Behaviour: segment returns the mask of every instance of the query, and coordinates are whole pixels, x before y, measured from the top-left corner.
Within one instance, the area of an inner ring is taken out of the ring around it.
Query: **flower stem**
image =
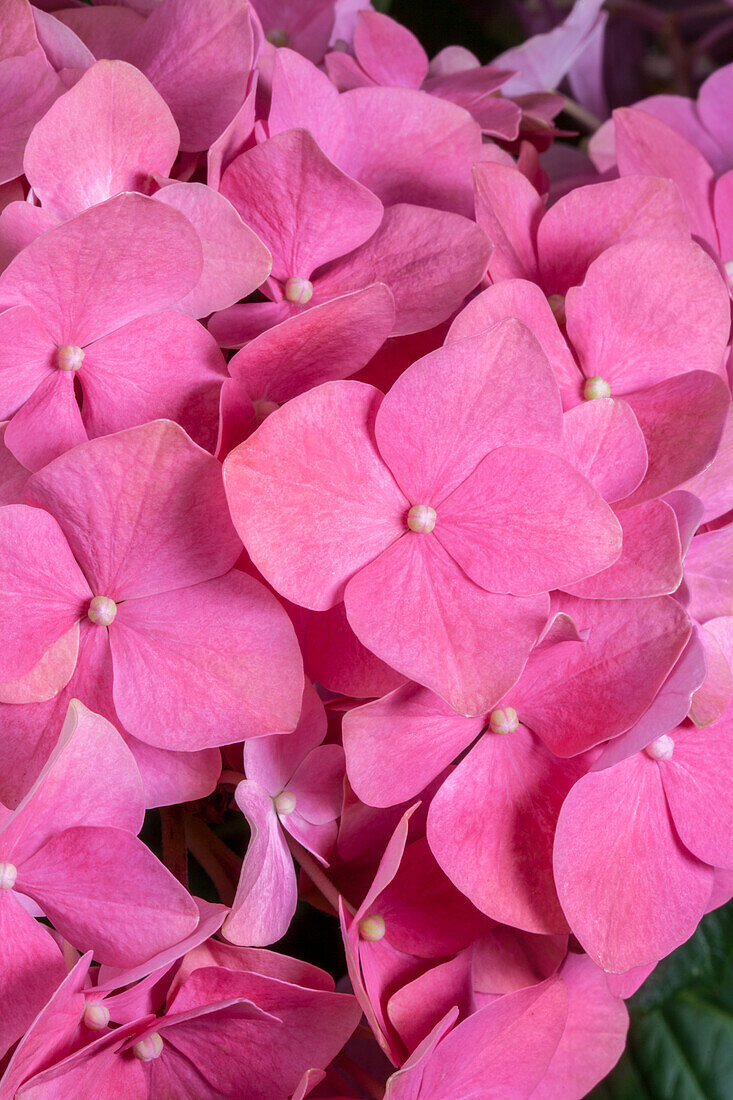
[[[365,1070],[359,1066],[348,1056],[342,1052],[334,1060],[334,1064],[345,1073],[365,1091],[372,1100],[383,1100],[385,1093],[385,1088]]]
[[[337,915],[339,911],[339,897],[343,901],[344,907],[353,915],[356,911],[342,896],[325,874],[319,864],[311,854],[290,835],[286,834],[287,842],[292,854],[308,877],[331,906]]]
[[[230,906],[234,899],[242,862],[229,847],[214,834],[200,819],[187,815],[184,820],[187,846],[191,853],[209,877],[218,891],[221,902]]]
[[[167,867],[175,877],[184,887],[188,888],[188,879],[187,848],[184,822],[183,809],[181,805],[164,806],[160,809],[163,861]]]

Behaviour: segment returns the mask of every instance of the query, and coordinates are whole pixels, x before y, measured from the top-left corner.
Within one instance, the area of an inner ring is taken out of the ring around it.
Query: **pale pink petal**
[[[387,86],[419,88],[428,73],[428,57],[416,37],[405,27],[379,12],[368,11],[359,13],[354,34],[353,46],[357,60],[376,84]]]
[[[547,619],[547,597],[540,595],[522,599],[488,593],[470,581],[432,536],[409,532],[353,577],[346,587],[345,604],[350,624],[365,645],[399,672],[436,692],[461,714],[476,715],[486,713],[518,677]]]
[[[236,211],[223,195],[201,183],[172,183],[159,191],[154,198],[183,213],[198,232],[203,248],[203,270],[198,283],[178,304],[178,308],[194,317],[204,317],[215,311],[229,306],[250,294],[266,280],[270,273],[272,260],[268,251],[253,231],[243,223]]]
[[[733,837],[730,825],[733,815],[733,794],[726,763],[730,760],[733,747],[733,715],[729,714],[704,730],[680,729],[672,733],[674,745],[671,759],[659,763],[664,790],[675,827],[683,844],[695,856],[706,863],[723,868],[733,869]]]
[[[37,38],[49,62],[59,75],[66,87],[71,87],[95,61],[94,55],[70,27],[51,14],[34,6],[33,17],[35,23]]]
[[[586,768],[580,761],[558,761],[522,726],[514,732],[506,735],[490,733],[485,735],[450,775],[432,801],[428,817],[428,841],[440,865],[453,882],[483,912],[501,922],[536,933],[561,934],[568,928],[556,895],[552,869],[552,855],[555,824],[565,796]]]
[[[255,781],[273,797],[286,787],[301,761],[326,738],[327,720],[324,706],[310,681],[306,680],[302,700],[302,706],[297,726],[292,732],[248,741],[244,748],[245,770],[248,778]]]
[[[494,59],[494,64],[517,71],[506,84],[507,93],[513,96],[534,92],[544,92],[559,86],[562,79],[581,57],[592,41],[599,23],[605,18],[601,12],[602,0],[587,0],[587,2],[573,5],[565,19],[550,31],[530,37],[522,44],[507,50]]]
[[[92,208],[36,239],[13,260],[0,278],[0,304],[4,307],[19,304],[31,304],[57,344],[83,346],[138,316],[172,306],[197,283],[202,269],[201,246],[195,230],[183,215],[139,194],[122,194]]]
[[[66,969],[60,949],[46,928],[29,915],[12,890],[3,890],[0,894],[0,957],[3,974],[2,1011],[0,1015],[0,1051],[3,1055],[23,1035],[65,976]]]
[[[544,212],[542,200],[530,183],[517,169],[494,163],[483,163],[474,168],[476,219],[487,235],[492,247],[489,270],[493,282],[516,277],[538,283],[539,273],[535,244],[538,228]]]
[[[157,747],[188,751],[240,741],[248,737],[292,730],[298,721],[302,690],[302,666],[296,638],[286,612],[262,584],[234,569],[222,577],[176,591],[126,601],[120,605],[110,635],[114,672],[114,703],[124,727],[137,738]]]
[[[466,296],[480,281],[485,271],[490,249],[483,233],[473,222],[456,214],[422,207],[399,204],[386,209],[380,226],[369,240],[349,256],[332,264],[318,277],[315,287],[316,294],[330,296],[361,288],[374,282],[387,284],[394,297],[396,315],[392,335],[403,335],[431,328],[448,318],[462,303]]]
[[[555,879],[560,900],[573,932],[592,959],[605,970],[618,973],[659,960],[691,936],[704,912],[712,885],[713,871],[686,852],[676,835],[669,817],[658,763],[641,752],[611,768],[584,776],[570,791],[559,817],[555,846]]]
[[[621,527],[611,510],[588,482],[560,457],[550,452],[521,447],[500,447],[488,454],[471,475],[440,504],[434,535],[470,578],[491,592],[525,596],[565,586],[612,566],[621,552]]]
[[[18,460],[31,470],[39,469],[69,449],[87,440],[87,433],[84,427],[75,391],[73,372],[56,370],[48,375],[11,420],[5,432],[5,442]]]
[[[547,361],[534,337],[520,321],[508,320],[488,331],[438,349],[411,366],[392,386],[377,415],[376,434],[380,451],[411,503],[438,506],[476,467],[488,452],[507,443],[558,450],[561,431],[561,414],[558,390]],[[415,416],[419,417],[420,432],[415,432]]]
[[[660,94],[643,99],[637,105],[641,110],[664,123],[698,150],[718,175],[729,167],[729,162],[718,142],[702,123],[697,101],[684,96],[669,94]],[[606,123],[614,129],[613,120]]]
[[[720,147],[729,167],[733,164],[733,145],[724,104],[729,103],[733,92],[733,67],[729,64],[720,68],[706,79],[700,89],[697,102],[698,113],[701,121]]]
[[[576,406],[565,413],[563,419],[564,455],[594,486],[604,499],[610,502],[621,500],[636,489],[646,473],[648,461],[645,440],[637,421],[628,404],[621,400],[599,398]]]
[[[295,913],[297,901],[297,884],[293,861],[282,834],[271,796],[254,781],[246,780],[238,785],[235,794],[237,804],[247,819],[251,831],[251,835],[231,912],[224,923],[222,933],[232,943],[248,946],[264,946],[276,942],[285,934]]]
[[[122,61],[99,61],[84,74],[79,82],[55,103],[33,130],[24,154],[24,171],[42,206],[62,220],[66,220],[122,191],[145,191],[153,174],[167,176],[178,152],[179,133],[169,108],[142,73]]]
[[[0,633],[5,641],[0,658],[0,675],[3,680],[15,679],[35,666],[49,647],[66,633],[85,611],[90,595],[89,587],[70,550],[63,533],[53,517],[39,509],[20,505],[9,505],[0,509],[0,589],[3,595],[0,605]]]
[[[234,521],[255,565],[282,595],[302,605],[321,611],[340,601],[347,580],[405,531],[404,517],[409,507],[377,452],[373,439],[374,421],[382,394],[372,388],[356,382],[329,382],[293,400],[269,416],[254,434],[227,457],[224,467],[225,484]]]
[[[242,548],[228,519],[219,463],[190,441],[181,428],[169,421],[159,421],[92,441],[66,454],[30,479],[27,499],[55,514],[81,567],[98,593],[116,600],[151,595],[191,585],[226,572],[235,562]]]

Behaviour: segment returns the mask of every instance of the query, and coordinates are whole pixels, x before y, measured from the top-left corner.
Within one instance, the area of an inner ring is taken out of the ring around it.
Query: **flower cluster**
[[[733,890],[733,439],[729,355],[733,258],[733,65],[710,76],[696,101],[664,95],[619,111],[592,136],[589,159],[557,139],[563,77],[591,64],[605,23],[599,0],[580,0],[563,24],[486,65],[459,46],[429,58],[411,33],[363,0],[146,0],[96,6],[2,0],[0,54],[0,1018],[0,1099],[298,1100],[323,1098],[579,1100],[611,1069],[625,1046],[628,996]],[[339,984],[315,964],[273,950],[309,904],[340,949]]]

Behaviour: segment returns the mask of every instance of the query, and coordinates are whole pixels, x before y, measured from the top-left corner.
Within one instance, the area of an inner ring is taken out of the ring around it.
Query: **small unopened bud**
[[[83,1022],[86,1027],[91,1030],[103,1030],[109,1025],[110,1015],[108,1008],[103,1004],[99,1002],[89,1002],[85,1007],[83,1017]]]
[[[359,921],[358,930],[362,939],[371,942],[376,942],[382,939],[385,935],[386,929],[384,918],[378,914],[372,914]]]
[[[0,865],[0,889],[13,889],[17,879],[17,870],[16,866],[8,862],[2,862]]]
[[[644,749],[645,753],[651,758],[658,761],[666,761],[672,758],[674,749],[674,740],[670,736],[665,734],[655,740]]]
[[[152,1061],[160,1056],[163,1050],[163,1040],[159,1033],[155,1032],[133,1045],[132,1050],[135,1057],[144,1062]]]
[[[110,626],[116,617],[117,609],[117,605],[114,600],[104,596],[95,596],[90,602],[87,614],[90,621],[98,625],[106,626]]]
[[[285,296],[286,300],[293,304],[305,305],[310,301],[313,296],[314,290],[312,282],[305,278],[295,276],[288,279],[285,284]]]
[[[507,734],[515,731],[519,725],[519,721],[517,713],[513,707],[508,706],[501,708],[497,708],[490,713],[489,720],[489,725],[492,732],[498,734]]]
[[[611,388],[608,382],[599,376],[595,376],[588,379],[585,383],[583,395],[586,400],[592,400],[600,398],[607,398],[611,396]]]
[[[437,517],[435,509],[428,505],[421,504],[410,507],[407,517],[407,525],[410,530],[417,533],[428,533],[432,532],[435,526]]]
[[[560,294],[553,294],[548,297],[548,303],[555,317],[559,324],[566,324],[565,301],[565,297]]]
[[[70,345],[67,345],[57,348],[57,364],[59,368],[64,371],[77,371],[81,366],[85,356],[84,352],[81,347]]]
[[[262,423],[268,416],[279,408],[279,405],[275,402],[266,399],[262,399],[254,402],[255,415],[258,423]]]
[[[272,799],[277,814],[286,816],[294,812],[296,805],[296,795],[288,790],[284,790]]]

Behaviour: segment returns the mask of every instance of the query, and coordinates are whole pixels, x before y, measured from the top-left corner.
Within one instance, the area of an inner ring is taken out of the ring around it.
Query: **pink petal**
[[[23,675],[35,666],[49,647],[70,630],[83,612],[90,597],[88,585],[73,557],[62,531],[53,517],[36,508],[19,505],[10,505],[0,509],[0,589],[5,593],[0,605],[0,633],[5,640],[0,659],[0,675],[4,681]]]
[[[18,460],[31,470],[37,470],[76,445],[87,441],[87,437],[75,393],[73,372],[57,370],[49,374],[11,420],[5,434],[6,443]]]
[[[621,175],[644,175],[669,178],[675,182],[682,196],[692,232],[715,244],[716,236],[711,210],[713,172],[703,155],[687,140],[666,123],[654,118],[643,109],[624,108],[614,112],[614,123],[617,161]]]
[[[118,58],[125,54],[144,22],[142,3],[137,5],[140,10],[114,5],[100,5],[101,11],[96,7],[62,8],[54,13],[54,17],[72,30],[83,42],[96,58]]]
[[[245,97],[253,56],[253,38],[250,10],[236,0],[202,0],[193,7],[185,0],[164,0],[154,8],[126,53],[126,58],[143,71],[169,105],[181,133],[181,150],[196,151],[208,149],[233,118]]]
[[[396,805],[415,797],[479,735],[485,723],[485,715],[470,719],[461,717],[439,697],[423,688],[409,682],[383,698],[348,711],[343,718],[343,737],[349,780],[359,799],[373,806]]]
[[[733,171],[728,171],[716,181],[713,199],[715,219],[719,242],[719,254],[722,260],[726,261],[733,256]]]
[[[141,841],[123,829],[77,826],[57,834],[19,868],[17,888],[32,897],[42,908],[59,932],[73,943],[91,948],[99,961],[116,966],[133,966],[191,933],[199,920],[198,910],[190,896]]]
[[[376,451],[372,428],[382,394],[372,388],[356,382],[329,382],[293,400],[267,418],[256,433],[229,455],[223,469],[232,515],[255,565],[282,595],[302,605],[321,611],[340,601],[349,578],[402,534],[408,505]]]
[[[392,86],[414,88],[419,88],[428,73],[428,57],[416,37],[409,31],[394,20],[378,12],[366,11],[358,14],[353,44],[357,60],[375,83],[388,87]]]
[[[0,130],[0,184],[13,179],[23,172],[23,153],[26,142],[35,124],[45,113],[54,101],[64,90],[64,86],[49,64],[42,50],[36,47],[22,56],[7,57],[0,61],[0,97],[3,103],[3,118]]]
[[[484,333],[437,349],[414,364],[393,384],[377,416],[376,435],[380,451],[411,503],[438,506],[472,472],[488,452],[506,443],[557,450],[561,431],[561,415],[558,391],[546,359],[533,335],[518,321],[509,320]],[[421,430],[415,433],[416,416]]]
[[[684,483],[683,488],[698,497],[704,505],[703,521],[707,522],[720,516],[733,509],[733,406],[729,411],[718,450],[710,465],[700,473]]]
[[[548,294],[565,294],[570,287],[582,283],[588,267],[605,250],[615,244],[640,238],[689,240],[689,231],[685,211],[678,189],[671,180],[636,175],[575,188],[549,209],[538,228],[537,247],[543,285]]]
[[[79,648],[79,626],[75,623],[70,630],[49,647],[36,665],[22,677],[0,684],[0,702],[19,705],[31,703],[48,701],[58,694],[69,682],[76,666]]]
[[[287,39],[298,52],[313,62],[318,62],[322,59],[334,27],[334,0],[270,0],[255,0],[253,6],[262,22],[263,28],[269,36],[272,32],[284,32]]]
[[[690,613],[701,622],[722,616],[733,615],[733,570],[731,566],[731,548],[733,544],[733,525],[729,524],[721,529],[699,534],[693,540],[685,564],[685,578],[691,594]]]
[[[66,969],[61,951],[47,929],[30,916],[12,891],[4,890],[0,896],[0,957],[3,975],[2,1013],[0,1017],[0,1050],[4,1054],[23,1034],[65,976]]]
[[[55,366],[52,359],[54,349],[52,340],[46,327],[29,306],[19,306],[0,313],[0,409],[3,416],[8,419],[32,396],[39,386],[62,373]]]
[[[436,692],[461,714],[476,715],[485,713],[516,680],[546,621],[547,598],[540,595],[523,599],[491,594],[471,582],[432,536],[408,533],[352,578],[346,588],[345,603],[350,624],[364,644],[396,670]]]
[[[122,61],[99,61],[84,74],[79,82],[55,103],[33,130],[25,150],[24,171],[43,208],[65,221],[122,191],[145,191],[153,174],[168,175],[178,152],[179,134],[169,108],[142,73]]]
[[[279,134],[238,157],[223,174],[221,191],[271,251],[273,257],[272,274],[282,281],[294,276],[309,279],[316,268],[358,247],[376,231],[382,219],[382,204],[367,189],[351,179],[326,157],[309,133],[305,129]],[[376,280],[366,278],[360,286]]]
[[[652,500],[617,513],[623,535],[623,546],[621,556],[612,566],[572,586],[562,586],[575,595],[593,599],[636,598],[658,596],[675,592],[682,581],[682,554],[677,520],[673,509],[661,500]]]
[[[292,129],[308,130],[324,153],[350,175],[348,167],[341,164],[339,157],[346,139],[347,122],[339,93],[328,77],[298,53],[285,48],[276,50],[272,73],[272,94],[267,130],[270,137]]]
[[[306,680],[302,700],[302,707],[297,725],[292,732],[248,741],[244,749],[245,770],[248,778],[255,781],[273,797],[285,789],[300,763],[326,738],[327,720],[324,706],[310,681]]]
[[[221,754],[217,748],[178,752],[168,749],[158,749],[128,734],[127,741],[141,774],[147,807],[175,805],[181,802],[194,801],[207,798],[216,788],[222,768]]]
[[[381,225],[369,240],[349,256],[330,265],[316,282],[316,293],[331,295],[359,289],[373,282],[386,283],[394,297],[396,316],[392,335],[403,335],[431,328],[448,318],[462,303],[467,294],[479,283],[485,271],[490,249],[483,232],[472,222],[458,215],[429,208],[400,204],[386,209]]]
[[[325,612],[314,612],[309,615],[306,633],[304,657],[310,673],[314,679],[330,690],[357,699],[379,697],[399,686],[405,679],[364,647],[349,625],[344,605],[340,603]]]
[[[605,500],[612,502],[625,498],[640,484],[647,470],[647,454],[644,436],[628,404],[621,400],[600,398],[577,405],[564,414],[563,421],[564,455],[594,486]]]
[[[0,214],[0,270],[4,270],[13,258],[42,233],[57,224],[57,219],[39,207],[32,206],[23,199],[21,190],[21,198],[6,205]]]
[[[730,826],[733,813],[733,793],[725,764],[733,748],[733,717],[729,713],[717,723],[701,731],[680,729],[672,734],[674,745],[672,758],[659,763],[663,787],[675,827],[683,844],[696,857],[706,863],[733,870],[733,839]]]
[[[522,596],[548,591],[593,575],[611,566],[621,553],[621,529],[613,513],[591,485],[566,462],[550,452],[520,447],[500,447],[488,454],[473,473],[441,503],[435,530],[436,538],[474,582],[493,592],[506,592]]]
[[[288,617],[274,596],[262,584],[234,569],[222,577],[176,591],[130,600],[120,605],[110,638],[114,670],[114,703],[124,727],[137,738],[158,747],[189,751],[239,741],[247,737],[293,730],[298,720],[302,690],[302,665],[295,635]]]
[[[116,600],[157,594],[197,583],[227,572],[238,556],[241,547],[227,516],[220,466],[214,458],[195,446],[178,426],[168,421],[159,421],[94,440],[60,457],[29,481],[28,499],[57,516],[78,562],[97,591]]]
[[[195,183],[172,183],[159,191],[154,198],[184,214],[198,232],[202,243],[204,266],[198,285],[178,302],[178,308],[195,317],[204,317],[217,310],[225,308],[250,294],[266,280],[271,271],[271,256],[257,236],[244,224],[238,214],[224,196],[203,184]]]
[[[298,309],[284,299],[280,301],[247,302],[233,305],[213,315],[208,324],[209,330],[222,347],[240,348],[275,326],[294,316]]]
[[[53,15],[34,7],[33,14],[37,38],[51,66],[56,70],[66,87],[71,87],[95,61],[94,55],[71,28]]]
[[[733,666],[730,661],[733,654],[733,617],[719,617],[698,628],[700,639],[704,647],[707,670],[705,680],[695,693],[692,700],[689,716],[697,727],[705,727],[718,720],[726,711],[733,700]]]
[[[562,79],[581,57],[594,37],[598,24],[605,19],[600,10],[602,6],[600,0],[590,0],[590,2],[573,6],[565,20],[546,33],[534,35],[521,45],[505,51],[496,58],[493,63],[502,67],[518,70],[505,85],[507,94],[514,96],[558,87]]]
[[[166,308],[181,299],[197,283],[202,269],[201,246],[194,229],[181,214],[141,195],[122,194],[90,209],[36,239],[15,258],[0,277],[0,302],[3,307],[31,303],[57,345],[73,344],[81,347],[141,315]]]
[[[533,187],[518,170],[494,163],[483,163],[473,168],[477,221],[486,233],[493,248],[489,263],[489,271],[493,282],[516,277],[538,283],[539,275],[535,245],[538,227],[544,212],[543,203]]]
[[[536,933],[559,934],[568,930],[555,890],[552,869],[552,854],[555,824],[566,794],[585,769],[581,762],[558,761],[526,730],[521,727],[509,735],[486,734],[448,777],[431,803],[428,819],[428,840],[439,864],[452,881],[483,912],[501,922]]]
[[[222,933],[232,943],[250,946],[263,946],[276,942],[285,934],[295,913],[297,901],[297,883],[292,858],[283,836],[271,796],[254,781],[246,780],[238,784],[235,795],[238,806],[246,817],[252,832],[231,911],[224,924]]]
[[[733,162],[733,144],[727,123],[727,117],[722,105],[729,100],[733,91],[733,67],[729,64],[720,68],[706,79],[700,89],[697,106],[702,125],[710,132],[721,147],[729,165]]]
[[[556,973],[568,954],[568,935],[548,936],[525,932],[498,923],[490,932],[474,942],[471,952],[472,980],[474,992],[491,996],[500,996],[534,985]]]
[[[566,297],[567,333],[579,356],[585,377],[601,376],[610,384],[612,396],[620,396],[650,387],[685,372],[700,370],[719,372],[730,326],[729,296],[712,260],[695,242],[639,240],[613,246],[592,263],[582,286],[571,288]]]
[[[640,753],[606,770],[585,775],[571,790],[560,813],[555,844],[555,879],[560,900],[572,929],[589,955],[605,970],[619,973],[663,958],[692,934],[704,912],[712,884],[712,870],[688,854],[674,833],[664,795],[659,763]]]
[[[424,90],[465,108],[479,124],[484,134],[506,141],[514,141],[518,137],[522,113],[520,106],[494,93],[505,80],[507,74],[490,66],[478,66],[464,71],[431,76],[423,84]]]
[[[219,190],[222,175],[224,171],[240,152],[251,135],[255,122],[255,100],[257,88],[258,73],[255,69],[251,74],[246,97],[231,121],[209,148],[207,155],[207,185],[215,190]]]
[[[288,788],[297,798],[296,806],[298,814],[311,824],[318,825],[325,825],[336,820],[340,816],[343,800],[343,787],[345,771],[344,752],[340,745],[329,744],[320,746],[312,750],[297,768],[288,784]],[[288,827],[287,817],[283,824]]]

